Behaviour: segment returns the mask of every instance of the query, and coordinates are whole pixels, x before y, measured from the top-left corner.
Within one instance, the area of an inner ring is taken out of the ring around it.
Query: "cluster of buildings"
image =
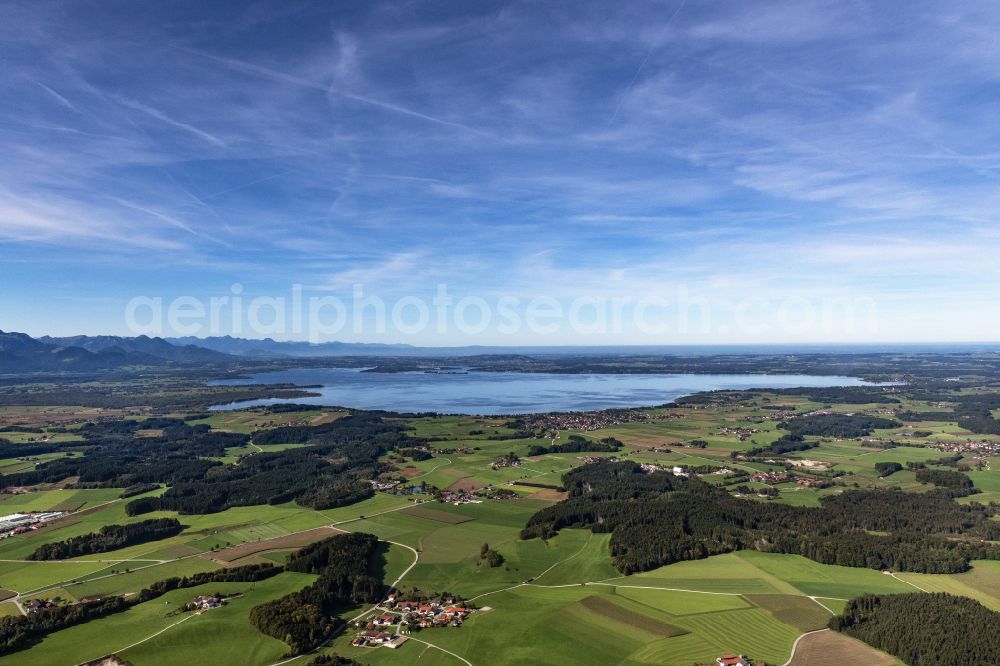
[[[65,600],[60,597],[55,597],[51,599],[37,598],[17,602],[25,613],[34,613],[67,605],[85,604],[89,604],[100,600],[100,597],[81,597],[78,601],[74,602]]]
[[[189,609],[201,612],[219,607],[224,606],[226,602],[225,598],[220,595],[198,595],[193,601],[188,604]]]
[[[669,472],[676,476],[688,476],[688,474],[683,467],[678,466],[668,467],[654,463],[643,463],[639,466],[644,472],[648,474],[656,472]]]
[[[718,434],[725,436],[737,436],[741,442],[745,441],[755,434],[761,432],[759,429],[742,427],[723,427]]]
[[[393,610],[401,616],[401,624],[423,628],[448,626],[459,627],[472,611],[462,606],[456,605],[452,599],[447,604],[436,601],[397,601],[391,595],[382,605],[386,608]]]
[[[454,600],[441,601],[421,600],[397,600],[396,595],[390,595],[379,605],[383,612],[368,621],[352,641],[352,645],[359,647],[397,647],[408,638],[399,634],[408,633],[411,627],[425,628],[451,626],[460,627],[464,620],[474,611],[456,604]],[[391,627],[398,625],[400,633],[392,632]]]
[[[827,479],[815,478],[812,477],[796,476],[796,483],[801,486],[810,487],[821,486],[825,484],[831,483],[831,481]]]
[[[477,504],[482,502],[481,496],[470,490],[443,490],[438,497],[439,501],[453,504],[457,506],[464,504]]]
[[[613,456],[605,457],[589,455],[585,455],[583,456],[578,456],[577,459],[583,461],[584,464],[591,464],[600,462],[605,461],[611,462],[615,462],[618,460],[617,456]]]
[[[818,416],[825,415],[830,415],[834,413],[833,410],[827,409],[819,409],[797,415],[800,417]]]
[[[50,521],[61,517],[67,515],[67,512],[57,511],[55,512],[41,512],[19,513],[11,514],[4,516],[0,516],[0,539],[26,533],[44,526]]]
[[[794,459],[791,458],[779,461],[779,464],[786,464],[811,470],[823,471],[828,470],[831,466],[829,462],[806,459]]]
[[[771,471],[767,472],[759,472],[753,473],[750,477],[752,481],[759,482],[771,485],[776,484],[793,481],[800,486],[809,488],[814,487],[822,487],[834,483],[828,478],[821,478],[802,476],[796,474],[792,475],[784,471]]]
[[[368,481],[376,491],[390,492],[396,489],[401,483],[399,480],[383,481],[373,479]]]
[[[391,648],[395,648],[406,639],[390,632],[370,629],[358,633],[352,641],[352,645],[356,647],[379,647],[383,646]]]
[[[875,409],[865,410],[865,413],[881,415],[884,416],[895,417],[897,411],[893,408],[877,408]]]
[[[771,471],[767,472],[756,472],[751,475],[751,481],[760,482],[770,484],[786,482],[789,478],[788,473],[783,471]]]
[[[491,468],[494,470],[510,467],[518,467],[522,465],[522,460],[516,456],[510,455],[506,455],[491,463]]]
[[[961,442],[938,442],[934,445],[936,449],[952,453],[968,453],[986,456],[995,456],[1000,455],[1000,442],[988,440],[976,440],[968,439]]]
[[[504,501],[517,499],[521,496],[517,492],[504,488],[500,488],[492,486],[488,486],[475,492],[477,496],[486,499],[498,501]],[[514,485],[514,482],[508,482],[508,485]]]
[[[39,598],[35,598],[19,603],[26,613],[35,613],[44,610],[52,609],[59,606],[58,600],[54,600]]]
[[[766,416],[766,420],[773,421],[783,421],[795,418],[799,415],[794,410],[769,410]]]
[[[499,501],[516,499],[520,496],[514,491],[490,485],[482,488],[474,489],[445,489],[435,493],[436,499],[441,502],[453,504],[457,506],[464,504],[476,504],[481,503],[485,500],[499,500]],[[508,481],[506,485],[515,485],[515,481]]]
[[[527,429],[553,431],[566,430],[594,431],[626,423],[650,420],[649,412],[638,410],[614,410],[610,411],[546,414],[532,418],[527,425]]]
[[[752,666],[750,660],[746,657],[742,655],[735,655],[732,654],[728,655],[724,655],[716,659],[716,664],[719,666]],[[765,666],[764,662],[757,662],[757,666]]]

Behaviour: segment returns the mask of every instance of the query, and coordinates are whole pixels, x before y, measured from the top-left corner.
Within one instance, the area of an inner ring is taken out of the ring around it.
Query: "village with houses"
[[[759,433],[762,431],[756,428],[736,427],[724,427],[717,433],[721,436],[736,436],[741,442],[745,441],[755,434]]]
[[[680,419],[680,415],[669,412],[653,413],[647,410],[633,409],[612,409],[601,411],[538,414],[522,417],[519,421],[509,424],[523,430],[538,433],[549,433],[549,438],[560,430],[581,431],[591,432],[629,423]]]
[[[388,480],[374,479],[368,481],[375,491],[400,496],[410,494],[430,494],[434,501],[460,506],[466,504],[479,504],[486,500],[501,501],[517,499],[519,495],[514,491],[504,488],[500,488],[490,484],[483,487],[440,489],[423,485],[417,486],[409,486],[400,480]],[[418,504],[433,501],[425,498],[414,497],[413,501]],[[514,484],[510,480],[507,485]]]
[[[352,642],[355,647],[384,647],[395,648],[405,642],[411,632],[425,629],[446,627],[459,628],[472,613],[486,611],[487,608],[476,610],[453,598],[428,600],[424,599],[403,600],[395,594],[390,594],[378,607],[378,614],[355,624],[359,630]]]
[[[971,454],[982,457],[995,456],[1000,456],[1000,441],[988,440],[978,440],[969,439],[959,442],[938,442],[934,445],[936,449],[944,452],[960,454]]]
[[[513,451],[498,458],[490,465],[492,470],[497,470],[505,468],[519,467],[524,463]]]

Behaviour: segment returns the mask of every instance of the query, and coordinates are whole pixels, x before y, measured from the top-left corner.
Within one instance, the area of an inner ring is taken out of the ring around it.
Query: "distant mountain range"
[[[634,355],[696,356],[721,354],[730,356],[817,353],[874,353],[895,351],[961,352],[996,351],[998,344],[920,344],[671,346],[529,346],[513,347],[495,346],[419,347],[403,344],[330,342],[315,344],[303,341],[252,340],[227,336],[202,338],[188,337],[177,338],[104,336],[32,337],[22,333],[0,331],[0,373],[79,372],[106,370],[131,366],[159,366],[233,363],[249,359],[290,359],[348,357],[415,358],[510,357],[531,355],[536,357]]]
[[[142,336],[131,338],[112,336],[77,336],[62,338],[44,337],[36,339],[22,333],[0,331],[0,372],[73,372],[105,370],[129,366],[161,366],[169,364],[186,364],[224,362],[232,359],[230,355],[192,345],[182,346],[173,345],[160,338]]]
[[[376,355],[399,355],[413,352],[420,349],[407,344],[359,343],[336,342],[314,343],[303,341],[278,341],[268,338],[260,340],[237,338],[229,336],[217,336],[205,338],[188,337],[166,338],[167,342],[177,345],[196,346],[227,354],[250,357],[310,357]]]
[[[37,339],[43,343],[63,347],[77,347],[96,353],[116,348],[127,352],[143,354],[170,361],[185,363],[198,362],[225,362],[229,355],[219,351],[192,344],[176,344],[159,337],[149,337],[144,335],[136,337],[104,336],[89,336],[79,335],[68,337],[57,337],[43,336]]]
[[[823,343],[801,344],[659,345],[477,345],[425,347],[401,343],[379,343],[283,341],[239,338],[226,335],[205,338],[189,337],[165,338],[167,342],[177,345],[192,345],[231,355],[252,358],[396,357],[413,358],[452,358],[519,355],[536,356],[616,356],[620,355],[657,356],[769,355],[778,354],[852,353],[889,353],[900,352],[967,353],[977,351],[998,351],[1000,343],[859,343],[843,344]]]
[[[346,356],[393,356],[420,355],[424,350],[403,344],[351,343],[335,342],[316,344],[305,342],[282,342],[271,339],[255,340],[230,337],[193,338],[127,337],[106,335],[92,336],[81,335],[62,337],[42,336],[36,339],[23,333],[0,331],[0,373],[69,372],[84,372],[113,369],[129,366],[152,366],[225,363],[248,358],[296,358]]]

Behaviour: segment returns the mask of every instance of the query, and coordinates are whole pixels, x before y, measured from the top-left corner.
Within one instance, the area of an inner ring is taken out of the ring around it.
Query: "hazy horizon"
[[[793,343],[772,342],[768,343],[734,343],[622,344],[493,344],[483,343],[459,345],[417,345],[405,342],[377,342],[332,340],[316,343],[303,339],[254,338],[230,336],[178,336],[163,336],[166,341],[176,344],[204,344],[215,338],[228,338],[240,342],[274,343],[278,345],[319,346],[343,345],[346,351],[356,347],[369,349],[372,353],[392,356],[394,352],[424,352],[464,350],[513,350],[542,354],[549,352],[624,352],[633,350],[651,353],[682,350],[692,352],[703,350],[724,350],[741,353],[753,353],[758,351],[807,350],[814,352],[823,352],[845,350],[885,351],[902,350],[910,351],[931,350],[938,352],[950,350],[963,351],[1000,351],[1000,341],[964,341],[956,340],[927,342],[917,341],[889,341],[885,342],[867,341],[847,342],[825,341]],[[46,334],[31,335],[37,339],[54,338],[71,338],[77,336],[54,336]],[[93,337],[114,336],[110,334],[97,334]]]

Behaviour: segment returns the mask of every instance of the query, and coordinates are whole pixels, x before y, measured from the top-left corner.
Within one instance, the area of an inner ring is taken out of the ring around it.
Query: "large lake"
[[[853,377],[833,376],[741,374],[554,374],[474,372],[455,374],[413,372],[397,373],[376,373],[344,368],[313,368],[261,373],[248,378],[216,381],[213,385],[288,383],[304,386],[319,385],[319,397],[246,401],[217,406],[212,409],[231,409],[288,402],[407,412],[433,412],[482,415],[562,411],[583,411],[613,408],[662,405],[680,397],[703,391],[729,389],[852,386],[867,385],[864,381]]]

